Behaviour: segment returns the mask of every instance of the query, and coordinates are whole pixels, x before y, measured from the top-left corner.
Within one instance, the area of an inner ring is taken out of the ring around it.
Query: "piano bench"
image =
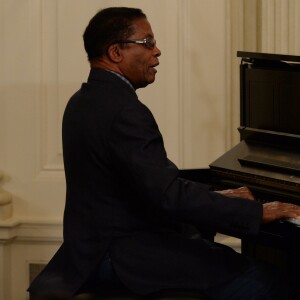
[[[199,292],[178,290],[179,291],[165,291],[153,293],[154,294],[144,296],[130,293],[120,293],[98,294],[91,294],[89,293],[79,294],[73,297],[65,297],[58,294],[56,296],[55,294],[39,296],[34,295],[30,294],[30,300],[211,300],[211,298]]]
[[[106,295],[86,294],[82,294],[78,295],[73,299],[76,300],[210,300],[211,298],[199,292],[191,291],[183,291],[179,290],[181,291],[168,291],[158,292],[150,295],[144,296],[133,294],[122,294]]]

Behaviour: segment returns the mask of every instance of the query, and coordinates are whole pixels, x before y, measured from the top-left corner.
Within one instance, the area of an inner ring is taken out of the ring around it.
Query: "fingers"
[[[298,205],[283,203],[286,205],[282,205],[282,212],[284,215],[284,217],[296,217],[300,216],[300,206],[296,206]]]
[[[237,193],[241,196],[239,197],[246,198],[252,200],[254,200],[255,199],[252,193],[248,187],[244,186],[241,187],[236,189]]]
[[[299,217],[300,215],[300,206],[294,204],[275,201],[276,202],[273,202],[267,203],[263,205],[263,220],[262,218],[263,223],[265,223],[284,218],[292,218]]]
[[[253,195],[249,189],[245,186],[242,187],[234,189],[229,189],[220,191],[216,191],[219,193],[226,196],[231,197],[237,197],[244,198],[248,199],[253,200],[255,199]]]

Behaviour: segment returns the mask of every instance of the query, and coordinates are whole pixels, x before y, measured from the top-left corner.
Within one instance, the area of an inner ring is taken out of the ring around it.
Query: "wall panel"
[[[61,123],[63,111],[67,101],[87,77],[89,68],[82,42],[82,33],[89,19],[99,8],[114,4],[139,6],[140,1],[102,1],[100,6],[98,1],[54,1],[43,0],[11,1],[1,0],[4,16],[1,22],[5,25],[1,30],[3,41],[3,60],[1,75],[4,79],[1,83],[1,89],[4,96],[1,100],[2,113],[4,117],[2,126],[4,147],[1,159],[1,169],[5,176],[5,185],[14,195],[14,217],[19,218],[61,218],[63,209],[65,192],[61,140]],[[166,144],[172,159],[178,161],[178,93],[173,84],[177,79],[177,57],[176,46],[178,37],[176,31],[169,33],[169,26],[176,27],[177,14],[166,14],[168,4],[153,0],[150,4],[144,3],[143,8],[158,31],[157,38],[161,43],[163,54],[168,47],[176,51],[166,57],[166,63],[172,63],[174,72],[170,73],[167,66],[162,59],[157,82],[146,90],[139,91],[141,98],[153,111],[166,138]],[[173,11],[177,11],[177,2],[174,2]]]

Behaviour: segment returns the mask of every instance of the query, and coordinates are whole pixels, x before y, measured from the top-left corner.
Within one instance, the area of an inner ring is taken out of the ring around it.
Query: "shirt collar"
[[[134,87],[133,86],[128,79],[127,79],[122,75],[114,71],[106,69],[108,70],[106,71],[108,71],[114,74],[124,81],[124,82],[128,84],[133,91],[135,91]]]

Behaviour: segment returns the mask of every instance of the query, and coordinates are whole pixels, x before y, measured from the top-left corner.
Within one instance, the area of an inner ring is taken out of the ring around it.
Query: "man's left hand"
[[[236,197],[245,198],[250,200],[254,200],[255,199],[253,195],[247,186],[242,186],[242,187],[234,189],[230,189],[217,191],[216,192],[221,194],[225,196],[232,197]]]

